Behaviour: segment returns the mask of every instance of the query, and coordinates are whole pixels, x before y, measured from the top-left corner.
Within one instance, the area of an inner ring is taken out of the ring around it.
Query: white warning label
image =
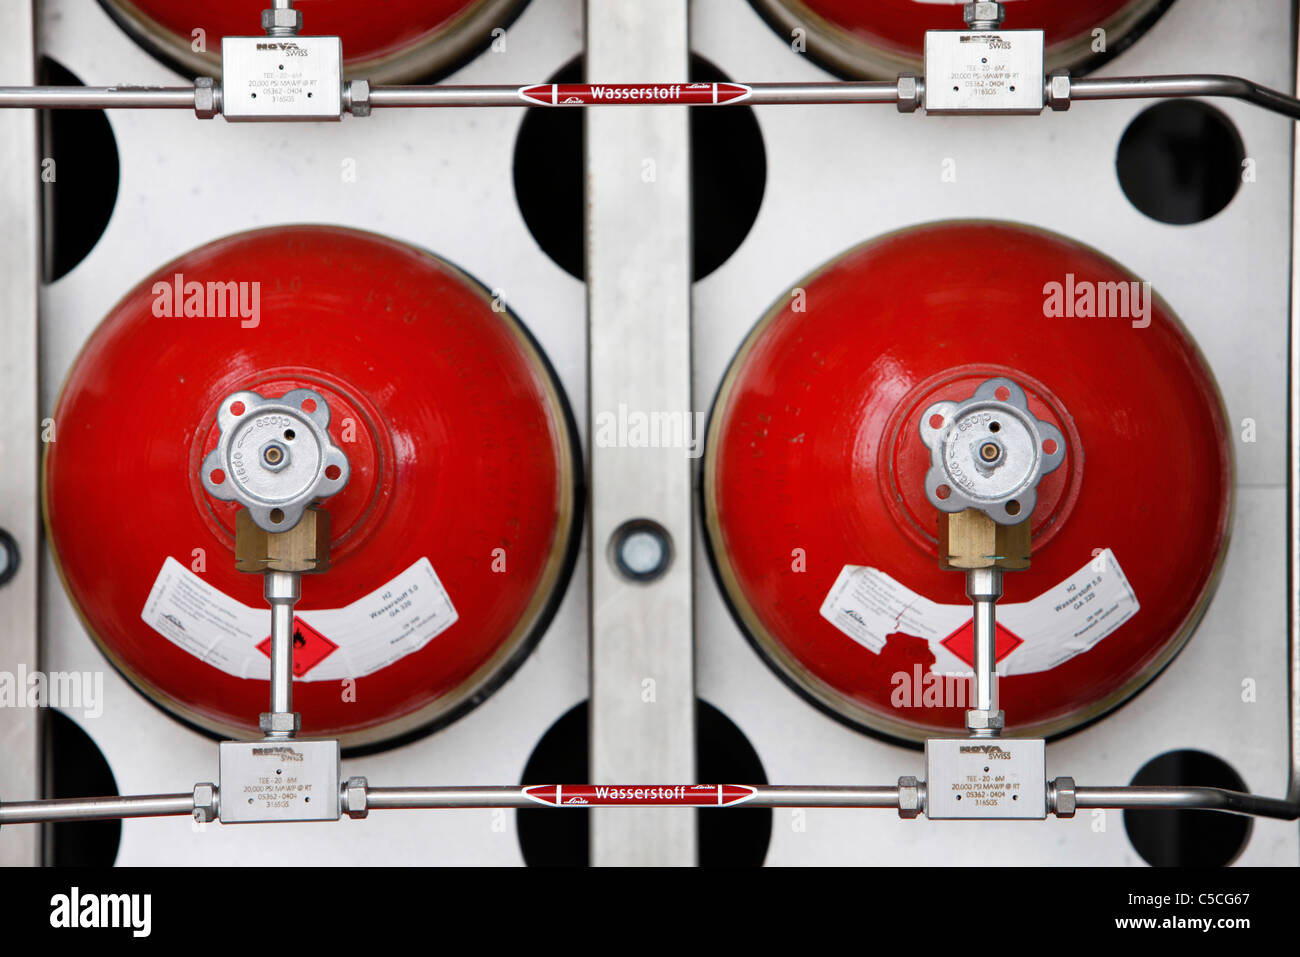
[[[1140,604],[1111,549],[1104,550],[1073,575],[1029,602],[998,604],[997,671],[1004,676],[1047,671],[1094,646],[1139,612]],[[819,610],[823,617],[850,638],[879,655],[891,634],[900,633],[927,640],[936,659],[931,672],[953,675],[971,672],[969,649],[972,612],[970,604],[942,604],[923,597],[876,568],[864,566],[844,566]]]
[[[428,558],[422,558],[386,584],[344,608],[295,612],[295,678],[306,681],[341,680],[369,675],[422,648],[457,621],[458,615]],[[249,607],[222,592],[171,557],[166,558],[141,613],[143,621],[168,640],[216,668],[240,678],[268,680],[270,609]]]

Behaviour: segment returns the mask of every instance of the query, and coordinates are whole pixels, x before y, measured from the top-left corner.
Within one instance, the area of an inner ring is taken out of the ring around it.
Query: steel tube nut
[[[370,116],[372,111],[371,100],[371,88],[368,80],[351,80],[348,86],[348,99],[349,111],[353,116],[360,117]]]
[[[197,117],[201,119],[214,119],[220,112],[217,103],[217,89],[215,80],[211,77],[198,77],[195,81],[195,112]]]
[[[1047,103],[1053,111],[1065,111],[1070,109],[1071,101],[1071,81],[1069,73],[1053,73],[1048,79],[1047,88]]]
[[[975,709],[971,709],[966,711],[966,728],[971,731],[1002,731],[1005,726],[1005,713],[1001,710],[994,711]]]
[[[295,734],[301,730],[301,715],[297,713],[281,712],[283,713],[261,713],[259,717],[259,729],[265,734]]]
[[[913,74],[900,74],[897,81],[897,108],[900,113],[912,113],[917,111],[922,104],[922,87],[917,76]]]
[[[971,29],[995,29],[1001,26],[1005,19],[1005,8],[1001,2],[969,2],[964,5],[963,13],[965,21]]]
[[[1077,810],[1077,798],[1075,780],[1070,777],[1058,777],[1052,782],[1053,808],[1058,818],[1073,818]]]
[[[194,819],[200,823],[210,823],[218,819],[219,810],[217,786],[211,783],[201,783],[196,785],[193,793],[194,807]]]
[[[898,806],[900,819],[915,819],[924,811],[924,797],[923,788],[917,778],[910,776],[901,776],[898,781],[899,802]]]
[[[301,12],[293,9],[277,9],[262,10],[261,19],[263,30],[270,36],[295,36],[301,31],[303,24],[303,16]]]
[[[344,785],[342,794],[344,811],[351,819],[362,819],[368,817],[368,804],[367,800],[368,780],[362,776],[356,776],[348,778]]]

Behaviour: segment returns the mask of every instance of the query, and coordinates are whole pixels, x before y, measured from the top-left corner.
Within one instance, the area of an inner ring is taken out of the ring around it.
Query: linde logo
[[[1046,318],[1111,318],[1130,319],[1133,328],[1147,328],[1151,322],[1152,291],[1150,282],[1105,282],[1077,281],[1074,273],[1068,273],[1064,282],[1049,282],[1043,287],[1044,300],[1043,313]]]
[[[159,281],[151,287],[154,298],[152,310],[154,316],[161,318],[241,318],[241,328],[256,328],[260,323],[260,282],[210,281],[206,283],[186,280],[182,273],[176,273],[171,282]]]
[[[82,894],[77,886],[73,886],[68,894],[56,894],[51,899],[50,925],[54,928],[130,929],[134,938],[150,937],[152,900],[151,894]]]
[[[28,671],[25,666],[20,664],[17,672],[0,671],[0,708],[25,708],[58,707],[68,711],[81,711],[85,718],[99,718],[103,712],[103,672],[56,672]]]
[[[688,458],[698,458],[703,451],[698,437],[702,431],[700,418],[691,412],[675,412],[630,410],[626,403],[620,403],[615,411],[601,411],[595,417],[595,444],[602,448],[681,448]]]

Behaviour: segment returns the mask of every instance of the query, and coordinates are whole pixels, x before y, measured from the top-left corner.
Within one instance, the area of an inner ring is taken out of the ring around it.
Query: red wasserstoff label
[[[717,105],[735,102],[751,95],[751,88],[742,84],[728,83],[694,83],[690,84],[540,84],[521,88],[518,93],[522,99],[537,105],[555,106],[666,104]]]
[[[743,785],[701,785],[647,785],[643,786],[595,785],[536,785],[523,788],[523,794],[533,801],[548,806],[590,806],[728,806],[742,803],[750,799],[757,793],[755,787]]]

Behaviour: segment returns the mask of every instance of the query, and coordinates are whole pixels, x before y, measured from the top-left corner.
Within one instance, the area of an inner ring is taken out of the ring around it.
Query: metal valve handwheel
[[[1035,417],[1029,410],[1025,391],[1009,378],[994,378],[983,383],[971,398],[963,402],[942,401],[928,408],[921,417],[920,436],[931,453],[931,467],[925,478],[927,500],[942,512],[951,513],[973,508],[984,512],[999,524],[1013,525],[1027,520],[1035,508],[1039,479],[1056,469],[1065,458],[1065,438],[1056,427]]]
[[[216,498],[242,504],[258,527],[270,532],[285,532],[297,526],[307,505],[341,491],[348,482],[349,464],[345,455],[333,442],[328,433],[330,409],[322,395],[307,389],[296,389],[274,400],[249,391],[236,392],[224,399],[217,417],[220,434],[217,447],[205,459],[200,474],[205,489]]]

